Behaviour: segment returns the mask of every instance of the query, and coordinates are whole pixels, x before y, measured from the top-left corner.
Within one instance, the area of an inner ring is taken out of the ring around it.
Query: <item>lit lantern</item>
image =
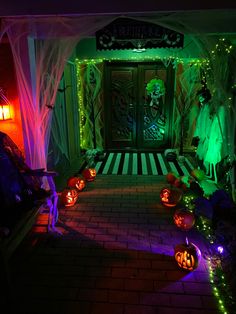
[[[180,201],[182,197],[183,194],[181,190],[176,188],[163,188],[160,193],[160,197],[162,204],[168,207],[173,207],[177,205]]]
[[[5,92],[0,86],[0,120],[4,121],[7,120],[11,119],[10,103],[8,99],[5,94]]]
[[[1,103],[0,106],[0,120],[10,120],[11,118],[10,107],[9,103]]]
[[[68,179],[67,182],[67,186],[73,188],[77,188],[78,191],[82,191],[85,187],[85,180],[79,177],[72,177]]]
[[[187,239],[186,238],[186,243],[176,245],[174,250],[175,254],[175,259],[177,262],[179,267],[186,270],[191,271],[197,268],[199,264],[201,257],[201,253],[198,247],[192,243],[189,243]]]
[[[178,227],[183,230],[189,230],[193,227],[195,222],[195,218],[194,214],[189,211],[188,210],[184,208],[185,209],[177,209],[174,214],[173,218],[176,225]]]
[[[63,190],[61,194],[61,200],[64,206],[68,207],[73,206],[76,202],[78,198],[79,193],[78,192],[76,188],[67,188]]]
[[[83,170],[82,174],[86,181],[91,182],[89,181],[94,181],[94,180],[96,176],[96,172],[95,168],[87,168]]]

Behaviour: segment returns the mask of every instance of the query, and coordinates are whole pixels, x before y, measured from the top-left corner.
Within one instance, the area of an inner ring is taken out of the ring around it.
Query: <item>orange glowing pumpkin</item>
[[[163,188],[160,193],[160,197],[162,204],[168,207],[174,207],[179,203],[182,198],[183,193],[180,189],[171,187],[172,188]]]
[[[77,189],[75,188],[66,188],[62,191],[61,196],[61,201],[64,206],[68,207],[72,206],[76,203],[79,194]]]
[[[195,218],[194,214],[187,210],[188,209],[183,208],[181,209],[177,209],[174,214],[173,218],[176,225],[178,227],[183,230],[189,230],[193,227],[195,222]]]
[[[179,267],[185,270],[191,271],[197,268],[199,264],[201,257],[201,253],[198,247],[192,243],[188,243],[188,241],[186,241],[186,243],[176,245],[174,250],[175,258],[176,262],[177,262]]]
[[[96,169],[94,168],[87,168],[83,170],[82,174],[85,180],[89,182],[91,181],[95,181],[94,180],[96,176]]]
[[[68,179],[67,182],[67,186],[73,188],[77,188],[78,191],[82,191],[85,187],[85,180],[79,177],[72,177]]]

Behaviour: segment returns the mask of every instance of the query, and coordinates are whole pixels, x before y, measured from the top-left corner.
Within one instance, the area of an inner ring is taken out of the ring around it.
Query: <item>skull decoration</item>
[[[176,245],[174,250],[175,254],[175,259],[177,262],[179,267],[186,270],[191,271],[197,268],[200,261],[201,255],[201,253],[198,247],[192,243],[189,243],[187,239],[186,238],[186,243]]]
[[[178,227],[183,230],[190,230],[193,226],[195,222],[195,218],[194,214],[187,210],[188,209],[183,208],[181,209],[177,209],[174,214],[173,218],[176,225]]]
[[[162,204],[168,207],[174,207],[178,204],[181,199],[183,194],[181,190],[176,188],[172,188],[174,187],[170,188],[163,188],[160,193],[160,197]]]
[[[68,179],[67,182],[67,186],[72,188],[76,188],[78,191],[82,191],[85,187],[85,180],[79,177],[72,177]]]
[[[72,206],[76,203],[79,194],[77,189],[75,188],[67,188],[63,190],[61,194],[61,200],[64,206],[68,207]]]
[[[86,181],[91,182],[89,181],[94,181],[94,180],[96,176],[96,169],[94,168],[87,168],[83,170],[82,174]]]

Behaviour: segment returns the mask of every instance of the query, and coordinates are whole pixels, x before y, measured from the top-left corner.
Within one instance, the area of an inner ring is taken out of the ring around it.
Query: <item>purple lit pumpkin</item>
[[[174,207],[179,203],[182,198],[182,196],[183,194],[181,190],[177,188],[172,187],[170,188],[163,188],[160,193],[160,197],[162,204],[168,207]]]

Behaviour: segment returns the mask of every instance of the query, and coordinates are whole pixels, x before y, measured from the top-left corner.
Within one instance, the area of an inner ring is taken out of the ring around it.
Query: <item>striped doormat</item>
[[[103,161],[98,161],[95,166],[98,175],[100,174],[104,175],[108,174],[123,175],[165,175],[169,172],[173,172],[177,173],[181,176],[186,175],[190,175],[191,171],[195,168],[193,158],[188,154],[186,154],[181,162],[176,160],[172,161],[167,161],[163,153],[129,153],[121,152],[119,153],[112,152],[104,154],[106,155]],[[82,173],[83,170],[87,165],[85,161],[78,173]]]

